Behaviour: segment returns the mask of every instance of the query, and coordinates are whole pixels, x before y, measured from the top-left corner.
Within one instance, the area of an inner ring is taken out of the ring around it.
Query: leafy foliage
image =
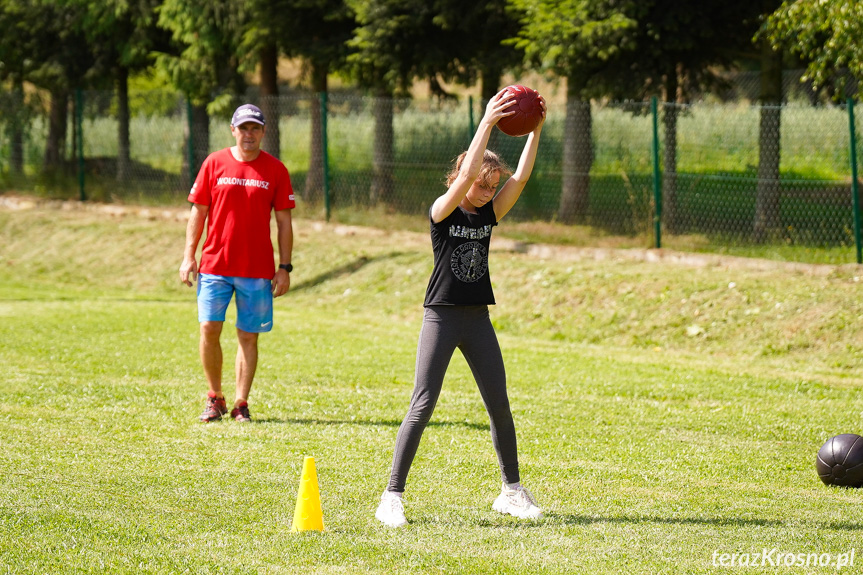
[[[838,70],[847,69],[858,81],[863,79],[863,2],[842,0],[799,0],[791,2],[786,0],[782,5],[768,20],[765,33],[776,48],[786,48],[808,61],[808,79],[818,86],[823,86],[831,81]],[[837,80],[840,85],[844,80],[838,76]]]
[[[259,14],[266,23],[256,28],[250,28],[244,41],[253,44],[260,44],[254,38],[259,32],[252,31],[269,29],[270,33],[286,56],[304,58],[314,66],[342,69],[348,50],[346,42],[352,37],[356,24],[354,11],[345,0],[275,0],[261,4],[268,4],[267,9],[260,10]]]
[[[87,71],[93,66],[95,58],[94,53],[87,41],[82,27],[86,14],[83,7],[74,3],[44,2],[37,0],[16,0],[0,3],[0,28],[3,32],[0,36],[0,79],[11,78],[28,81],[39,87],[51,90],[58,89],[69,90],[83,85]]]
[[[513,41],[518,48],[524,51],[526,58],[540,67],[557,75],[574,79],[585,92],[596,91],[587,89],[588,82],[604,72],[609,61],[620,57],[623,52],[635,50],[633,35],[639,23],[633,16],[634,3],[609,0],[596,1],[588,0],[510,0],[513,6],[521,11],[521,30]]]
[[[244,84],[239,72],[241,51],[239,45],[249,14],[246,3],[238,0],[164,0],[159,12],[159,25],[170,31],[173,39],[179,48],[177,52],[163,52],[158,55],[157,61],[170,75],[175,86],[188,96],[195,105],[209,105],[210,111],[229,108],[233,94],[240,92]]]
[[[671,102],[681,96],[684,100],[701,90],[714,88],[717,84],[718,71],[733,65],[735,59],[753,51],[752,37],[763,5],[743,0],[706,0],[702,2],[682,4],[673,0],[654,0],[649,2],[638,3],[635,17],[639,24],[632,39],[636,48],[619,61],[620,66],[614,74],[617,80],[614,96],[642,98],[646,96],[662,96]]]
[[[355,12],[359,25],[354,36],[348,43],[354,52],[347,58],[354,76],[360,84],[383,93],[406,93],[414,77],[426,77],[431,70],[437,70],[440,64],[450,60],[451,48],[457,44],[458,36],[451,31],[446,31],[435,23],[436,14],[432,6],[424,0],[350,0],[349,4]]]

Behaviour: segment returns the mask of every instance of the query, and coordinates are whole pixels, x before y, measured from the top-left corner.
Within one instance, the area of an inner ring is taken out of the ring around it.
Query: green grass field
[[[712,257],[647,262],[629,252],[564,249],[520,252],[506,249],[507,221],[497,230],[490,267],[499,304],[491,311],[505,356],[524,481],[547,513],[539,522],[500,517],[489,508],[499,489],[499,475],[479,394],[460,355],[454,357],[435,416],[424,436],[406,491],[409,526],[394,532],[372,517],[387,478],[395,435],[411,393],[415,347],[431,256],[426,234],[339,226],[297,218],[292,292],[277,302],[275,331],[261,337],[261,361],[250,401],[255,424],[197,424],[205,389],[198,356],[194,292],[177,282],[185,225],[175,211],[113,217],[95,209],[62,210],[51,206],[15,211],[0,208],[0,454],[0,573],[169,573],[482,574],[791,572],[836,573],[836,560],[856,560],[840,572],[858,573],[863,562],[863,491],[825,487],[814,472],[815,451],[833,434],[863,432],[861,269],[856,266],[818,267]],[[304,455],[316,459],[326,532],[290,533]],[[755,568],[717,566],[723,555],[766,552],[767,565]],[[784,567],[784,554],[814,554],[831,565]],[[226,380],[232,372],[235,340],[228,328],[224,336]]]

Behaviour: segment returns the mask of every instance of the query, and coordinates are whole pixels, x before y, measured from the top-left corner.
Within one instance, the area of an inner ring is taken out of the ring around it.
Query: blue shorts
[[[225,322],[226,311],[232,297],[236,293],[237,321],[236,328],[251,333],[270,332],[273,325],[273,306],[272,285],[270,280],[257,278],[231,277],[207,274],[199,274],[197,289],[198,313],[199,322],[212,321]]]

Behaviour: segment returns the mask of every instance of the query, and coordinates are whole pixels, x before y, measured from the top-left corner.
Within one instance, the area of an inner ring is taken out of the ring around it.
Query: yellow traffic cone
[[[324,529],[318,483],[314,458],[306,456],[304,461],[301,479],[291,531],[295,532],[311,530],[322,531]]]

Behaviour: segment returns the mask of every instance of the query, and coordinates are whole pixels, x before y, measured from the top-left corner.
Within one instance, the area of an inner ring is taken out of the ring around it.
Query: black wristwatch
[[[292,273],[293,267],[291,263],[287,263],[289,264],[281,264],[279,265],[279,269],[283,269],[287,271],[288,273]]]

